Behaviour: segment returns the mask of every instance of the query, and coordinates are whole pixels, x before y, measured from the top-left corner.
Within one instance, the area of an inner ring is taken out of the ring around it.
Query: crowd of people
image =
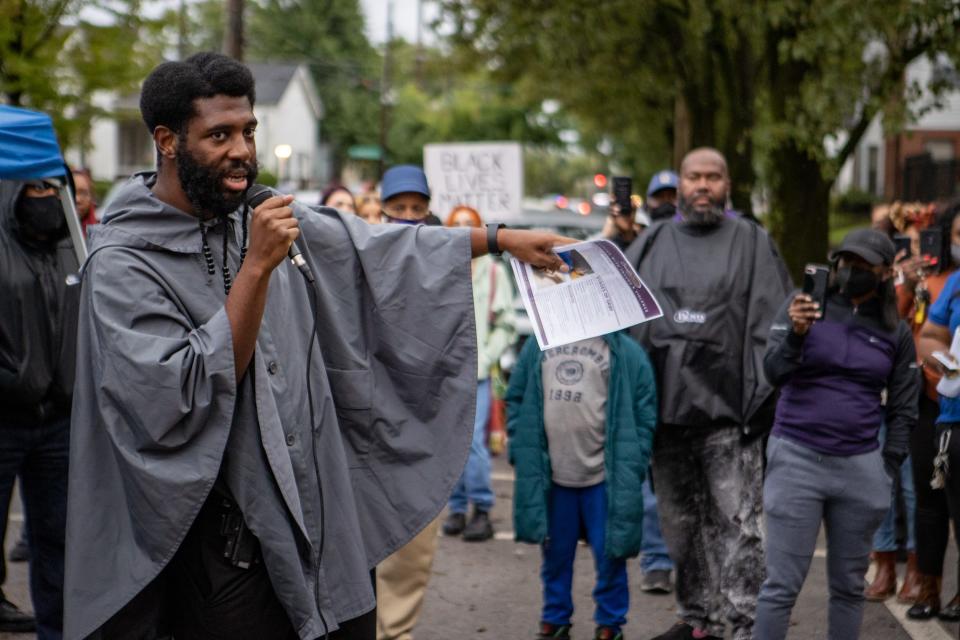
[[[960,596],[944,604],[940,594],[951,519],[960,528],[960,444],[950,436],[960,421],[960,364],[950,352],[960,321],[960,203],[939,207],[897,204],[877,210],[872,227],[851,231],[828,257],[826,293],[795,289],[778,249],[760,224],[732,209],[726,158],[704,147],[651,177],[640,209],[613,207],[602,235],[620,247],[663,308],[663,317],[632,328],[541,351],[535,340],[525,341],[504,385],[499,362],[518,340],[512,283],[502,252],[543,268],[569,270],[551,249],[570,239],[488,223],[469,205],[434,213],[427,176],[417,165],[391,166],[376,193],[355,194],[341,183],[326,188],[316,204],[275,193],[255,204],[247,196],[257,176],[253,80],[246,66],[216,53],[159,65],[143,83],[140,110],[157,149],[157,171],[135,176],[98,212],[89,171],[73,172],[73,193],[91,253],[80,271],[55,182],[0,181],[0,497],[7,508],[18,477],[26,519],[14,559],[30,561],[32,617],[0,594],[0,631],[36,631],[38,638],[266,638],[411,640],[426,596],[439,533],[477,544],[494,538],[489,426],[505,402],[510,464],[514,467],[513,528],[517,540],[541,546],[542,610],[530,618],[539,640],[571,638],[573,566],[579,540],[585,540],[595,559],[594,640],[621,640],[631,605],[627,560],[638,556],[642,591],[675,594],[678,622],[653,640],[785,638],[822,529],[826,529],[829,638],[858,638],[866,600],[901,599],[913,619],[960,620]],[[898,512],[906,523],[907,576],[897,594]],[[864,581],[872,557],[876,576]]]

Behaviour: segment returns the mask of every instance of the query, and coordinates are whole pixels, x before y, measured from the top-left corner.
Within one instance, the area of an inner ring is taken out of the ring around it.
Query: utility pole
[[[180,61],[184,60],[187,56],[186,36],[187,28],[187,9],[186,0],[180,0],[179,4],[178,19],[178,39],[177,43],[178,57]]]
[[[416,86],[423,91],[423,61],[422,32],[422,0],[417,0],[417,10],[416,14],[417,18],[416,33],[415,73]]]
[[[224,39],[224,53],[229,56],[239,61],[243,61],[244,43],[244,21],[243,17],[244,9],[244,0],[226,0],[226,18],[227,22]]]
[[[387,29],[380,89],[380,124],[379,139],[380,155],[378,165],[378,179],[381,179],[385,171],[385,167],[387,151],[387,135],[389,124],[390,88],[391,54],[391,48],[393,37],[393,0],[388,0],[387,9]]]

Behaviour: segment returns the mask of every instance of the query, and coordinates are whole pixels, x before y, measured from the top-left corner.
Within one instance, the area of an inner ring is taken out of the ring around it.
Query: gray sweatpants
[[[865,454],[843,457],[828,456],[783,438],[771,436],[767,448],[768,465],[763,494],[766,529],[766,577],[759,596],[754,634],[757,639],[778,640],[786,637],[791,611],[807,574],[822,521],[826,527],[829,598],[828,624],[830,640],[854,640],[858,638],[863,615],[864,576],[868,566],[873,535],[890,505],[892,480],[885,471],[880,449]]]
[[[727,621],[733,626],[733,640],[748,640],[751,636],[758,590],[763,579],[762,533],[760,524],[762,481],[762,446],[760,438],[744,444],[739,427],[685,427],[667,425],[657,429],[653,467],[661,529],[677,571],[676,594],[680,619],[714,636],[723,636]]]

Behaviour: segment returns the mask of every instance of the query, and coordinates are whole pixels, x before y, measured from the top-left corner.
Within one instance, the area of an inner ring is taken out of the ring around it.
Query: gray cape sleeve
[[[69,484],[66,581],[72,590],[65,625],[68,635],[92,632],[156,576],[177,549],[216,478],[229,431],[236,393],[231,331],[223,308],[202,325],[193,327],[168,290],[163,277],[128,249],[114,248],[91,257],[82,286],[77,358],[81,372],[75,387],[71,436],[71,472]],[[85,540],[98,540],[98,545],[72,544]],[[118,575],[126,588],[118,588]]]
[[[470,239],[468,230],[426,226],[370,225],[350,214],[340,214],[330,208],[298,209],[302,234],[298,243],[317,277],[320,344],[345,444],[363,537],[371,568],[410,539],[441,512],[465,465],[473,430],[477,377],[477,344],[472,292]]]

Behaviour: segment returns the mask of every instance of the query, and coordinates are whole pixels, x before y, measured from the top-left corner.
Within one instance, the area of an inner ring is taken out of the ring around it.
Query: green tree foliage
[[[557,130],[570,124],[563,118],[543,114],[538,96],[515,84],[496,81],[486,69],[465,68],[445,51],[428,47],[419,48],[398,38],[376,50],[365,37],[363,19],[357,0],[251,0],[247,7],[247,60],[304,62],[310,67],[326,109],[320,137],[333,148],[335,174],[345,165],[351,145],[380,145],[381,122],[386,126],[386,163],[421,162],[423,145],[432,142],[498,140],[518,140],[535,147],[558,145]],[[222,0],[208,0],[192,5],[189,17],[188,52],[218,47],[223,38]],[[388,54],[390,70],[386,95],[381,97],[383,63]]]
[[[335,165],[339,167],[346,158],[347,149],[352,145],[376,143],[378,138],[379,88],[380,59],[364,33],[364,19],[357,0],[260,0],[248,3],[247,55],[250,60],[305,62],[310,68],[325,108],[325,115],[321,132],[323,140],[333,145]]]
[[[584,129],[614,141],[615,154],[640,175],[668,162],[675,164],[687,149],[704,144],[718,147],[728,158],[734,185],[733,204],[746,211],[759,174],[769,191],[780,244],[795,273],[805,260],[822,259],[826,252],[828,194],[842,165],[881,106],[888,114],[887,123],[904,123],[911,115],[903,106],[903,76],[907,64],[924,54],[955,53],[960,14],[955,0],[865,2],[861,0],[611,0],[587,4],[570,0],[443,0],[443,19],[453,27],[452,43],[463,57],[493,70],[499,78],[537,89],[542,97],[559,100],[584,123]],[[828,154],[824,143],[832,141],[834,153]]]
[[[960,9],[953,0],[862,2],[854,0],[782,0],[766,4],[764,42],[765,63],[762,96],[766,103],[763,164],[772,199],[775,226],[786,259],[796,274],[805,260],[822,260],[827,250],[829,193],[844,162],[850,157],[874,116],[883,109],[887,128],[893,131],[915,116],[908,101],[920,91],[917,86],[904,87],[905,68],[921,56],[957,56]],[[825,141],[836,149],[828,154]],[[938,92],[946,87],[931,87]]]
[[[539,99],[523,94],[510,84],[496,84],[484,70],[460,71],[453,60],[436,49],[417,50],[416,46],[400,41],[391,42],[392,67],[395,73],[395,83],[391,95],[388,123],[387,149],[391,163],[409,162],[421,163],[423,145],[434,142],[477,141],[493,141],[508,140],[522,142],[532,148],[560,145],[558,133],[564,122],[559,118],[549,116],[542,111]]]
[[[61,146],[83,145],[89,132],[91,119],[105,113],[92,99],[97,91],[133,92],[148,70],[161,60],[161,23],[142,18],[140,0],[119,0],[108,5],[65,0],[0,0],[0,101],[46,112],[53,117]],[[80,10],[85,7],[97,8],[99,18],[95,24],[81,17]]]

